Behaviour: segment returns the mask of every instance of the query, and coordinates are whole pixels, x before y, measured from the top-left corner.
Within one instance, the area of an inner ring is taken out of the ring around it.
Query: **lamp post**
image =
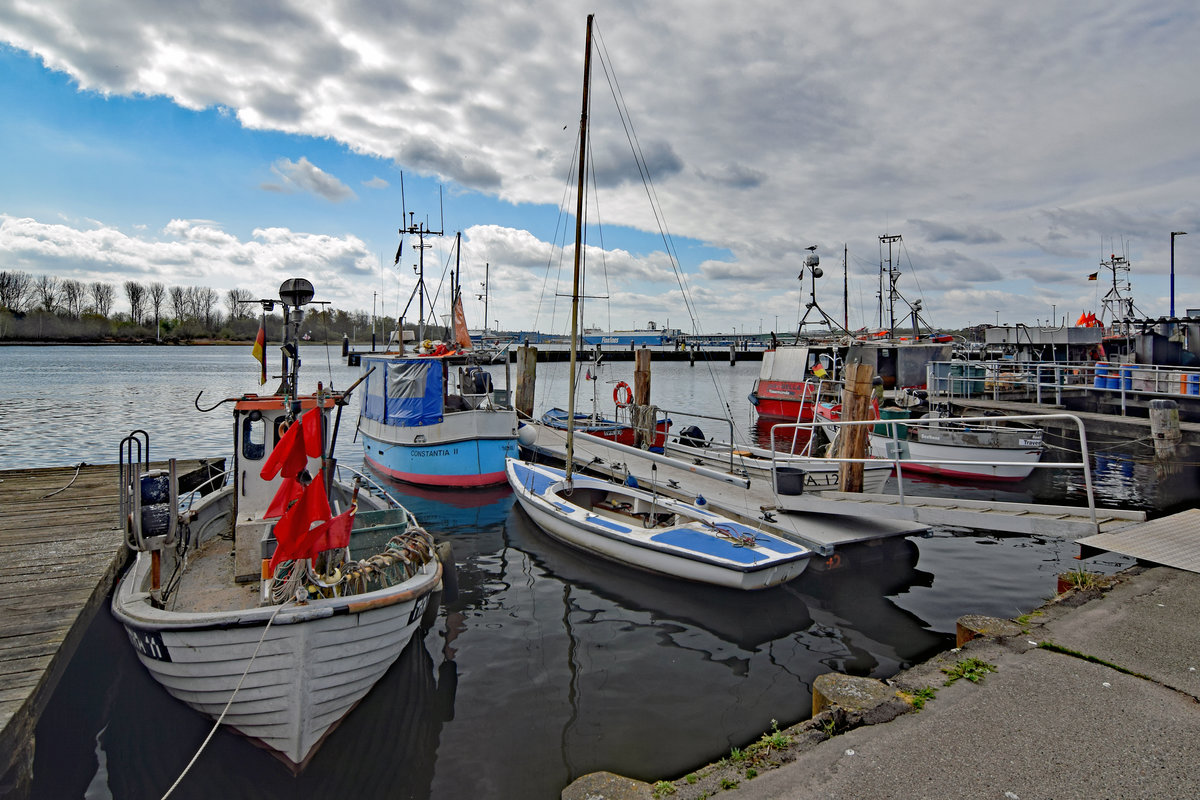
[[[1186,232],[1180,231],[1171,231],[1170,238],[1170,317],[1175,319],[1175,282],[1174,259],[1174,246],[1176,236],[1186,235]]]

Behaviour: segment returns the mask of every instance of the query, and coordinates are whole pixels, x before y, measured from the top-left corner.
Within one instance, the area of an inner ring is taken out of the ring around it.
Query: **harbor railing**
[[[904,462],[944,466],[978,466],[982,463],[1001,467],[1016,466],[1040,469],[1082,469],[1090,521],[1098,525],[1086,433],[1082,420],[1073,414],[1052,413],[1006,416],[937,418],[924,420],[877,420],[839,421],[836,425],[840,430],[843,426],[882,425],[887,426],[891,457],[882,459],[877,457],[853,458],[830,455],[825,458],[842,463],[878,464],[882,460],[892,462],[897,478],[899,505],[906,505],[903,481],[903,466]],[[947,423],[982,426],[988,428],[1006,427],[1000,423],[1036,421],[1063,420],[1074,424],[1079,431],[1080,460],[1068,462],[1009,462],[930,458],[901,458],[900,426],[915,427],[930,427]],[[811,438],[814,428],[834,426],[828,422],[815,421],[808,423],[780,423],[771,427],[772,477],[774,486],[778,485],[777,468],[781,466],[794,468],[796,463],[787,461],[787,456],[777,457],[776,435],[798,428],[808,429]]]
[[[1109,362],[1031,362],[1004,360],[966,361],[928,362],[926,376],[926,387],[930,396],[948,399],[990,397],[995,400],[1018,393],[1042,403],[1053,397],[1054,404],[1061,404],[1064,394],[1080,394],[1095,393],[1117,398],[1124,416],[1127,411],[1127,401],[1134,396],[1169,398],[1191,397],[1200,402],[1200,370],[1174,366]]]

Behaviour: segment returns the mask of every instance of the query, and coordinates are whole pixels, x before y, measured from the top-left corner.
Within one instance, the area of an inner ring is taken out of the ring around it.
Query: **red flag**
[[[314,545],[315,553],[326,550],[346,548],[349,544],[356,509],[356,505],[352,505],[349,509],[341,514],[332,518],[329,522],[323,524],[313,531],[317,537]]]
[[[277,545],[269,566],[271,573],[283,561],[314,557],[319,550],[312,549],[324,526],[319,526],[315,531],[311,528],[314,522],[328,522],[332,516],[325,490],[323,472],[319,472],[313,481],[305,488],[299,500],[286,511],[274,528]]]
[[[265,361],[265,317],[260,320],[260,325],[252,350],[253,357],[260,362],[260,385],[265,384],[267,380],[267,375]]]
[[[315,407],[304,413],[300,420],[290,425],[273,449],[265,462],[260,474],[264,480],[271,480],[281,472],[286,477],[295,477],[306,468],[308,456],[322,456],[323,439],[321,421],[321,410]]]
[[[285,477],[265,513],[263,518],[277,518],[282,516],[292,501],[301,497],[304,487],[295,477]]]

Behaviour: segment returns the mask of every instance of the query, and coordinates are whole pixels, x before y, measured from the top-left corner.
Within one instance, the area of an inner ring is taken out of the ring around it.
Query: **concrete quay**
[[[1070,590],[1012,627],[976,625],[987,633],[887,680],[851,679],[876,684],[874,693],[853,685],[843,698],[821,696],[820,675],[813,705],[829,705],[814,718],[784,731],[792,744],[760,749],[749,778],[750,760],[717,763],[654,785],[600,773],[582,777],[563,790],[564,800],[669,797],[687,800],[704,797],[755,800],[822,798],[995,798],[1006,800],[1097,798],[1192,798],[1200,796],[1200,588],[1200,575],[1168,567],[1135,567],[1118,575],[1107,589]],[[946,686],[947,672],[969,659],[976,659],[978,683],[965,678]],[[918,711],[910,703],[914,694],[937,690]]]

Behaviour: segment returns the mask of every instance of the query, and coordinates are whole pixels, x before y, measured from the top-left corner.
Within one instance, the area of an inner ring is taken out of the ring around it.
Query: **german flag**
[[[256,336],[252,351],[252,355],[260,364],[260,385],[266,384],[267,378],[267,374],[265,362],[265,318],[260,320],[260,326]]]

